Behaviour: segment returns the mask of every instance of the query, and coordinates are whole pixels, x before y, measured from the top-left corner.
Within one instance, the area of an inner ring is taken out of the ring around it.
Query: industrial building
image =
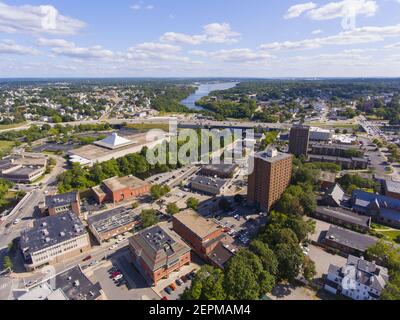
[[[255,155],[254,160],[254,168],[248,179],[248,200],[259,207],[259,209],[269,212],[273,206],[277,203],[284,192],[290,183],[292,172],[292,165],[293,155],[281,153],[274,149],[270,149],[267,151],[261,152]]]
[[[19,183],[31,183],[35,181],[45,174],[48,161],[47,157],[40,155],[24,153],[20,154],[15,154],[11,156],[4,158],[0,161],[0,177],[12,182]]]
[[[136,177],[132,176],[128,176],[124,177],[114,177],[103,181],[103,183],[99,186],[93,187],[92,190],[96,201],[100,204],[107,202],[113,203],[113,204],[128,200],[134,199],[143,195],[149,194],[151,186],[150,184]]]
[[[122,208],[116,208],[118,209],[109,210],[93,216],[90,216],[87,220],[90,230],[100,244],[118,235],[123,234],[132,230],[139,222],[139,216],[134,213],[132,209]]]
[[[151,149],[169,139],[166,134],[156,133],[150,132],[152,133],[142,133],[127,137],[122,137],[115,133],[114,133],[103,140],[96,142],[90,145],[84,146],[69,152],[68,154],[70,162],[79,164],[85,166],[92,166],[96,163],[104,162],[113,159],[117,159],[126,156],[126,155],[140,152],[145,147]]]
[[[58,263],[87,251],[91,249],[89,235],[79,218],[73,212],[69,212],[36,220],[35,219],[33,228],[23,231],[21,234],[20,246],[24,259],[25,266],[28,271],[32,271],[45,265]]]
[[[174,232],[170,231],[163,227],[156,225],[139,232],[129,239],[129,248],[133,256],[135,265],[149,284],[156,285],[162,279],[167,279],[171,273],[178,271],[184,266],[191,264],[191,250]]]

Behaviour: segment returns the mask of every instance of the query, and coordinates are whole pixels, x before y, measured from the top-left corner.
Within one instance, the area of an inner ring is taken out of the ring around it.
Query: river
[[[187,108],[197,110],[202,110],[203,108],[194,104],[202,98],[209,95],[209,93],[213,91],[226,90],[233,88],[239,83],[237,82],[221,82],[219,83],[209,83],[200,85],[197,91],[181,102],[181,104],[186,106]]]

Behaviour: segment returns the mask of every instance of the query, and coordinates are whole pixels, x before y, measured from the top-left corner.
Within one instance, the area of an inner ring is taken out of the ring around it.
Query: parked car
[[[172,295],[172,289],[170,287],[166,287],[164,290],[166,293],[170,295],[171,293]]]
[[[182,286],[183,285],[183,281],[181,279],[177,279],[176,282],[176,283],[178,286]]]
[[[92,256],[87,256],[87,257],[83,259],[83,263],[84,262],[88,261],[92,259]]]
[[[187,277],[185,275],[181,277],[181,280],[184,282],[182,283],[187,283],[188,281]]]
[[[171,286],[169,286],[172,291],[176,291],[177,288],[175,284],[173,283],[171,284],[169,285]]]
[[[121,275],[121,272],[117,272],[119,271],[115,272],[111,274],[111,278],[114,279],[118,276]]]
[[[125,277],[121,274],[120,274],[113,278],[114,281],[118,281],[124,278]]]
[[[160,300],[164,301],[168,301],[169,299],[165,296]]]

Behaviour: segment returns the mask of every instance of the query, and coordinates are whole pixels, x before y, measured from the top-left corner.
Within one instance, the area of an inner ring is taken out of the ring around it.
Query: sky
[[[400,0],[302,0],[84,0],[0,0],[0,78],[27,77],[259,77],[264,78],[287,77],[400,77]]]

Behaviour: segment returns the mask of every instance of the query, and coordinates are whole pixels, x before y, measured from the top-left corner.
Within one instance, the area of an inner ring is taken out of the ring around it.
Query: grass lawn
[[[15,145],[15,143],[11,141],[0,141],[0,154],[5,154],[11,151],[12,149]]]
[[[166,132],[169,132],[169,124],[165,123],[153,123],[155,124],[149,123],[144,123],[142,124],[128,124],[126,127],[126,128],[133,129],[141,131],[148,131],[154,129],[158,129],[162,130]]]
[[[0,125],[0,130],[3,130],[17,128],[23,126],[27,123],[25,122],[21,123],[15,124],[4,125]]]
[[[400,238],[400,230],[391,230],[387,231],[380,231],[378,232],[386,236],[387,238],[388,239],[394,242],[396,242],[396,239]]]

